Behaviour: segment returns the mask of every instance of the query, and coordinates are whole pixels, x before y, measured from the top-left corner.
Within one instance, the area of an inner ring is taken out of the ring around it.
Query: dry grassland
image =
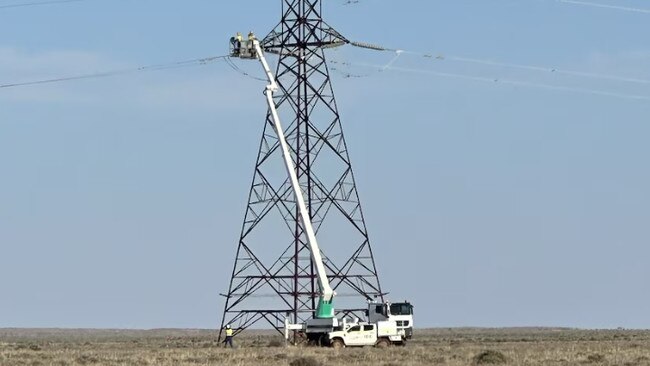
[[[392,347],[384,350],[372,348],[335,350],[303,347],[282,347],[279,339],[270,333],[254,332],[236,338],[237,348],[233,350],[220,347],[216,342],[214,332],[193,330],[114,331],[108,330],[30,330],[0,329],[0,366],[27,365],[39,366],[52,365],[136,365],[140,366],[155,365],[222,365],[307,366],[344,365],[403,366],[412,365],[551,365],[555,366],[576,365],[589,365],[650,366],[650,331],[585,331],[565,329],[523,329],[442,329],[417,331],[415,339],[405,347]]]

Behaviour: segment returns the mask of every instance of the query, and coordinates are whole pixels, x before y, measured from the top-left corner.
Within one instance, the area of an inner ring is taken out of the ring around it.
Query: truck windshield
[[[412,315],[413,313],[413,306],[409,303],[392,303],[390,307],[390,311],[392,315]]]

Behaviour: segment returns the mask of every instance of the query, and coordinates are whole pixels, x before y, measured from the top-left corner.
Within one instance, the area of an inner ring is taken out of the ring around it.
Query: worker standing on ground
[[[234,348],[233,341],[233,331],[229,324],[227,326],[226,324],[225,332],[226,338],[225,336],[224,346],[227,347],[228,345],[232,348]]]

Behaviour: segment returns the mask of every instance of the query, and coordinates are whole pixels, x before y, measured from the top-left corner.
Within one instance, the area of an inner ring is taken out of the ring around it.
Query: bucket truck
[[[300,219],[307,237],[312,260],[316,270],[320,293],[314,318],[307,321],[303,324],[290,324],[289,319],[285,320],[285,336],[288,340],[289,331],[299,331],[304,333],[310,342],[320,345],[329,345],[333,347],[375,345],[379,346],[399,343],[403,344],[412,334],[412,325],[413,307],[408,303],[394,304],[369,302],[367,314],[370,323],[359,323],[358,319],[336,319],[333,301],[336,293],[332,288],[329,281],[311,220],[299,182],[294,164],[274,100],[273,95],[279,87],[267,61],[260,43],[256,38],[252,37],[248,40],[237,40],[231,41],[230,56],[245,59],[257,59],[261,63],[269,83],[265,90],[266,101],[271,115],[274,128],[278,138],[286,169],[289,176],[299,210]],[[359,336],[358,330],[363,330],[363,336]]]

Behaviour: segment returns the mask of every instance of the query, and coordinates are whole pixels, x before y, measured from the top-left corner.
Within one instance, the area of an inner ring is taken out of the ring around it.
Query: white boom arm
[[[316,267],[319,282],[321,289],[321,300],[330,303],[335,295],[328,279],[320,250],[306,205],[302,190],[299,183],[295,168],[284,133],[281,123],[273,98],[273,93],[277,91],[279,87],[265,57],[258,40],[252,40],[255,49],[257,57],[261,62],[270,84],[266,88],[266,98],[280,144],[286,167],[293,187],[301,218],[308,240],[313,262]]]

